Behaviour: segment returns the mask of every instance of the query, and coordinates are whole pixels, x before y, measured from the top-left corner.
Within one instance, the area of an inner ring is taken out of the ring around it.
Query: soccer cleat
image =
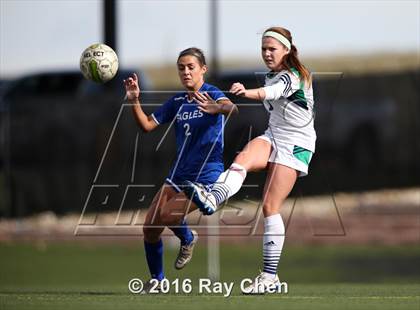
[[[278,277],[276,274],[274,278],[267,276],[263,271],[262,273],[256,277],[256,278],[252,284],[247,287],[243,289],[242,293],[245,294],[258,294],[273,293],[277,292],[280,286],[280,282]]]
[[[192,230],[193,238],[193,239],[190,244],[181,246],[177,257],[175,261],[175,269],[180,269],[184,268],[187,263],[189,263],[192,258],[194,246],[198,240],[198,235],[196,231]]]
[[[214,196],[209,192],[206,189],[203,185],[199,183],[194,183],[187,180],[184,184],[183,189],[187,197],[192,200],[201,212],[205,215],[211,215],[216,211],[217,207],[216,200]]]
[[[148,281],[144,283],[143,289],[140,294],[157,294],[162,292],[162,289],[164,292],[168,292],[168,288],[169,282],[167,281],[162,281],[165,279],[160,280],[158,284],[156,286],[156,282],[151,280]]]

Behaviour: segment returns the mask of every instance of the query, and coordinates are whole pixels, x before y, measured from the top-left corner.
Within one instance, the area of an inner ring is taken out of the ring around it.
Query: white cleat
[[[204,215],[210,215],[214,213],[217,209],[217,205],[215,197],[209,192],[207,190],[202,184],[190,182],[189,181],[184,182],[183,189],[187,197],[193,201],[193,202]]]
[[[259,276],[257,276],[253,283],[247,287],[242,290],[243,295],[244,294],[259,294],[274,293],[278,292],[280,287],[280,283],[279,279],[277,275],[276,274],[274,278],[266,275],[263,271]]]
[[[198,240],[198,235],[196,231],[192,229],[193,238],[192,242],[188,245],[181,246],[177,257],[175,261],[175,268],[179,270],[180,269],[184,268],[186,264],[190,262],[192,258],[194,246]]]

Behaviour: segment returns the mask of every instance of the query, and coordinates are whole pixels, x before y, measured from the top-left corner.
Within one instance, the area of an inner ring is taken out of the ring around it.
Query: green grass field
[[[220,295],[200,294],[196,291],[189,295],[182,294],[154,295],[147,296],[131,294],[127,287],[129,279],[136,277],[147,280],[148,274],[144,261],[142,247],[139,241],[139,246],[107,244],[79,244],[75,243],[53,244],[0,244],[0,309],[190,309],[249,309],[274,307],[284,309],[420,309],[420,268],[417,264],[420,260],[420,248],[412,246],[398,247],[382,247],[360,246],[355,247],[319,246],[294,247],[287,245],[281,261],[280,274],[281,279],[289,284],[289,294],[279,294],[268,296],[244,296],[239,293],[239,282],[246,277],[255,277],[260,267],[260,257],[259,244],[252,243],[248,246],[226,245],[221,246],[221,281],[234,281],[235,287],[233,294],[227,298]],[[172,266],[177,250],[167,249],[165,257],[166,275],[171,280],[189,278],[193,280],[193,287],[197,289],[198,279],[207,277],[206,247],[197,247],[193,261],[182,271],[175,271]]]

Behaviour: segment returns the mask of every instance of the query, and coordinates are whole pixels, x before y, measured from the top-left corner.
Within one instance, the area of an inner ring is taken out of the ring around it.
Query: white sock
[[[264,225],[263,248],[263,260],[264,264],[263,271],[267,276],[275,277],[277,273],[277,269],[285,238],[285,229],[284,224],[282,218],[280,214],[276,214],[264,218]]]
[[[226,171],[221,174],[211,190],[211,194],[215,197],[217,205],[221,204],[239,191],[246,177],[247,172],[245,168],[238,164],[234,163]]]

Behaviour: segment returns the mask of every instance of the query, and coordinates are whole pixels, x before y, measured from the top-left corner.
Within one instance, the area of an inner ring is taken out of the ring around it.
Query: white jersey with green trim
[[[314,127],[314,113],[313,108],[314,106],[312,85],[306,85],[299,77],[298,71],[292,68],[292,71],[285,70],[278,72],[271,72],[266,75],[264,88],[265,94],[265,99],[263,103],[268,112],[270,113],[268,130],[270,131],[274,139],[280,143],[286,143],[299,146],[314,152],[315,148],[316,135]]]

